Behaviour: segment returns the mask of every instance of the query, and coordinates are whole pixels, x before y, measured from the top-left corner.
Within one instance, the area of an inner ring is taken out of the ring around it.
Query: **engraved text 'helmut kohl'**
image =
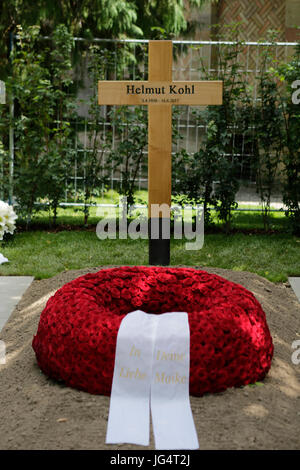
[[[140,94],[145,95],[155,95],[174,94],[174,95],[178,94],[182,95],[183,94],[187,95],[187,94],[191,95],[195,93],[195,85],[187,85],[179,87],[175,84],[170,84],[166,86],[164,85],[157,87],[145,86],[143,83],[141,86],[137,86],[134,84],[127,84],[127,94],[130,95]]]

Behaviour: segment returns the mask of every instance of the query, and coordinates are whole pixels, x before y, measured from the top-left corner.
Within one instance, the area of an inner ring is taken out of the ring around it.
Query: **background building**
[[[224,25],[235,22],[241,22],[243,25],[241,33],[241,39],[248,41],[256,41],[266,36],[268,30],[272,29],[279,31],[279,40],[284,41],[293,42],[300,38],[300,33],[298,29],[300,26],[300,0],[220,0],[214,4],[207,4],[201,11],[195,8],[190,11],[189,19],[199,24],[195,39],[205,40],[212,36],[210,34],[211,25],[216,24],[220,24],[220,32]]]

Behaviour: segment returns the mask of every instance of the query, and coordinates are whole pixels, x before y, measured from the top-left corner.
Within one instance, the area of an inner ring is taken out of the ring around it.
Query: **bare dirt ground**
[[[69,388],[46,377],[38,368],[31,345],[33,336],[36,332],[40,314],[48,298],[65,283],[88,272],[95,272],[101,268],[90,269],[64,272],[50,279],[33,282],[2,331],[0,337],[6,343],[7,351],[6,365],[0,365],[0,449],[117,449],[121,450],[154,448],[153,436],[149,448],[130,445],[104,445],[109,407],[109,397],[96,396]],[[220,275],[251,290],[265,310],[275,347],[274,357],[271,370],[262,385],[231,389],[219,394],[191,397],[191,404],[199,439],[200,449],[300,449],[300,365],[293,365],[291,358],[293,351],[291,345],[294,340],[300,339],[300,305],[288,284],[274,284],[252,273],[210,268],[206,270]]]

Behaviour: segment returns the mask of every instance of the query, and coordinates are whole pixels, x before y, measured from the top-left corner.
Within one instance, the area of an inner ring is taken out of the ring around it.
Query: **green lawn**
[[[148,240],[99,240],[94,231],[75,230],[54,232],[36,231],[16,233],[12,239],[0,245],[0,251],[10,260],[9,264],[0,265],[0,275],[33,275],[37,279],[47,278],[53,276],[62,271],[66,270],[107,265],[148,265]],[[251,234],[235,233],[227,236],[222,233],[205,234],[205,240],[203,248],[198,251],[186,251],[184,240],[171,240],[171,265],[208,266],[250,271],[263,276],[274,282],[285,281],[289,275],[300,276],[300,239],[286,233],[262,234]]]

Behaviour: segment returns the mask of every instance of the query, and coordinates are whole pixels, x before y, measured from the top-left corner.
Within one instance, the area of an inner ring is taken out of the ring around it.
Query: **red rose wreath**
[[[48,376],[62,380],[68,385],[91,393],[109,395],[111,390],[117,334],[121,321],[127,313],[138,309],[151,313],[161,313],[175,311],[188,311],[190,330],[190,394],[201,395],[207,392],[219,392],[229,387],[245,385],[263,379],[270,368],[273,352],[273,345],[264,312],[252,293],[239,285],[226,280],[219,276],[198,270],[186,268],[138,267],[121,267],[110,269],[103,269],[96,273],[85,275],[66,284],[51,297],[41,315],[37,333],[33,340],[33,346],[39,366]]]

